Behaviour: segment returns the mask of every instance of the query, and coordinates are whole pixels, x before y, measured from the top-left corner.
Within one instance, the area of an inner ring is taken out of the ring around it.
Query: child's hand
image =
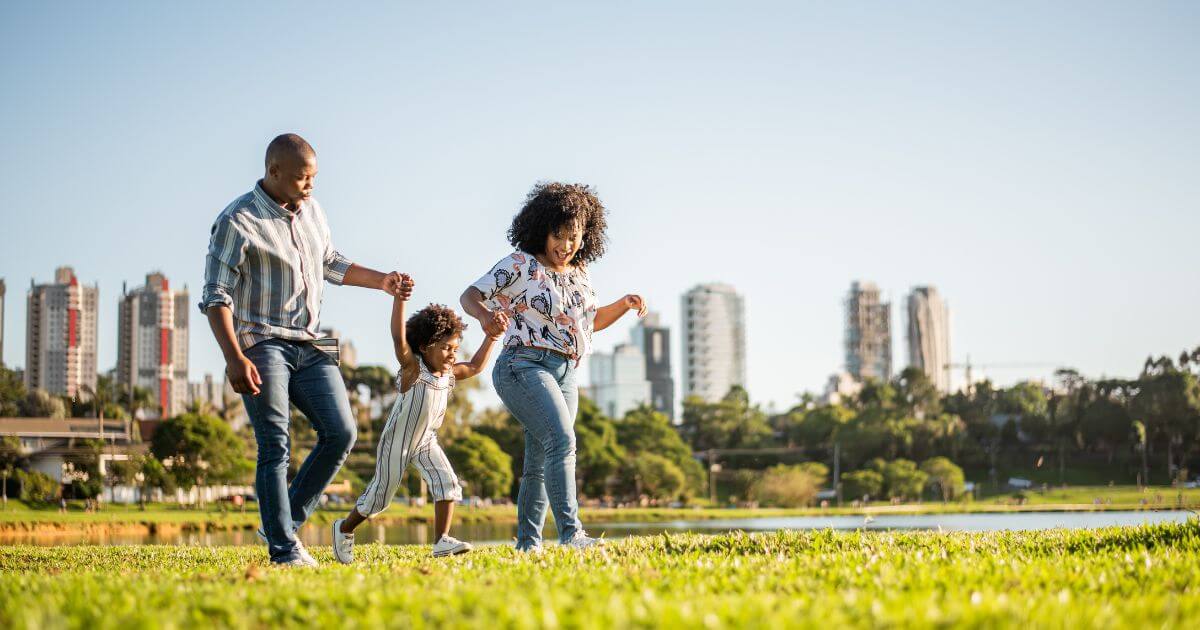
[[[636,310],[639,318],[646,316],[647,310],[648,310],[645,302],[640,295],[632,294],[628,294],[622,300],[624,306],[630,310]]]
[[[491,317],[479,320],[485,334],[490,337],[494,337],[498,335],[502,335],[507,327],[507,314],[502,311],[491,311]],[[502,320],[497,316],[503,316]]]
[[[407,301],[411,296],[415,284],[412,278],[407,274],[393,271],[384,276],[380,288],[385,292],[394,297],[403,301]]]
[[[491,321],[489,322],[490,326],[485,326],[485,330],[490,338],[497,341],[501,339],[508,326],[509,318],[506,312],[497,310],[493,311]],[[498,332],[488,332],[490,328]]]

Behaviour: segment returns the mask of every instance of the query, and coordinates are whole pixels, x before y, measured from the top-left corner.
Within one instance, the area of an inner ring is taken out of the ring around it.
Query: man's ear
[[[267,165],[266,174],[267,172],[268,177],[273,178],[277,177],[279,169],[277,162],[273,161]]]

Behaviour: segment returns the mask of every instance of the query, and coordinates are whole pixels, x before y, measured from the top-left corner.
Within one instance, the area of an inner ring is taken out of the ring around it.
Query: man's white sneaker
[[[272,563],[272,566],[280,568],[311,568],[318,567],[319,563],[301,547],[299,557],[286,562]]]
[[[332,543],[333,553],[337,561],[343,564],[351,564],[353,560],[354,533],[346,534],[341,531],[341,527],[345,519],[337,519],[332,526]]]
[[[473,547],[470,543],[458,540],[451,536],[447,535],[443,535],[433,546],[432,553],[433,557],[440,557],[465,553],[471,551]]]
[[[544,553],[545,549],[542,545],[539,544],[528,547],[522,548],[518,547],[514,549],[518,552],[518,553],[539,556]]]
[[[299,539],[296,540],[296,550],[302,559],[310,566],[314,567],[319,566],[319,562],[312,556]]]
[[[603,539],[588,537],[584,531],[580,530],[574,534],[572,538],[560,544],[564,547],[578,549],[585,549],[597,546],[602,546],[604,543]]]

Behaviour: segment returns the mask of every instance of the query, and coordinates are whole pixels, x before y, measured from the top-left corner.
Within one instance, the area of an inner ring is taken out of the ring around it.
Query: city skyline
[[[591,272],[602,302],[637,291],[675,327],[682,292],[699,282],[735,285],[747,300],[747,387],[753,400],[786,409],[801,390],[817,391],[843,360],[841,300],[852,278],[871,278],[896,305],[914,282],[933,285],[954,301],[954,362],[1057,364],[1097,377],[1134,377],[1145,358],[1195,346],[1200,293],[1188,290],[1199,256],[1188,239],[1200,229],[1197,131],[1200,6],[1178,3],[1145,8],[1115,3],[958,6],[937,3],[899,10],[775,3],[733,7],[663,3],[640,7],[562,6],[540,13],[473,5],[473,20],[454,20],[458,38],[443,37],[453,11],[444,7],[382,7],[365,16],[318,6],[298,13],[294,27],[314,34],[298,77],[306,96],[283,101],[254,68],[293,66],[293,54],[258,37],[279,18],[266,7],[240,6],[217,12],[200,7],[5,4],[0,10],[0,79],[16,97],[0,103],[1,221],[16,242],[0,263],[8,287],[3,360],[24,367],[24,286],[60,264],[73,264],[85,285],[99,284],[100,368],[116,365],[117,302],[122,281],[137,282],[152,267],[198,294],[210,226],[220,210],[261,176],[264,145],[278,132],[297,131],[315,145],[321,166],[315,187],[340,252],[369,266],[410,272],[417,278],[416,301],[455,305],[461,290],[509,251],[504,232],[527,190],[540,179],[593,183],[609,211],[609,249]],[[385,295],[331,287],[325,297],[323,321],[352,337],[362,362],[392,366]],[[224,366],[212,337],[195,321],[190,371],[219,374]],[[1051,368],[996,372],[1000,383],[1052,376]],[[630,321],[595,336],[602,352],[625,340]],[[479,345],[478,325],[464,341]]]

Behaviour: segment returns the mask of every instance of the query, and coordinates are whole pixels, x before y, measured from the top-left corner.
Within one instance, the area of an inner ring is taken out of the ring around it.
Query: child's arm
[[[483,343],[469,362],[459,362],[453,367],[455,380],[460,380],[470,378],[482,372],[489,359],[495,345],[503,336],[503,331],[507,329],[508,319],[507,314],[500,312],[495,312],[489,322],[490,328],[500,330],[500,333],[486,335]]]
[[[407,291],[402,291],[394,297],[390,326],[395,355],[401,364],[402,373],[412,373],[418,369],[417,360],[406,340],[406,322],[405,303],[407,299],[407,295],[411,293],[413,282],[409,276],[403,275],[402,286],[407,288]]]
[[[647,307],[642,297],[635,294],[629,294],[614,303],[598,308],[593,323],[593,331],[597,332],[605,329],[617,321],[628,311],[637,309],[638,317],[644,317],[647,311]]]

